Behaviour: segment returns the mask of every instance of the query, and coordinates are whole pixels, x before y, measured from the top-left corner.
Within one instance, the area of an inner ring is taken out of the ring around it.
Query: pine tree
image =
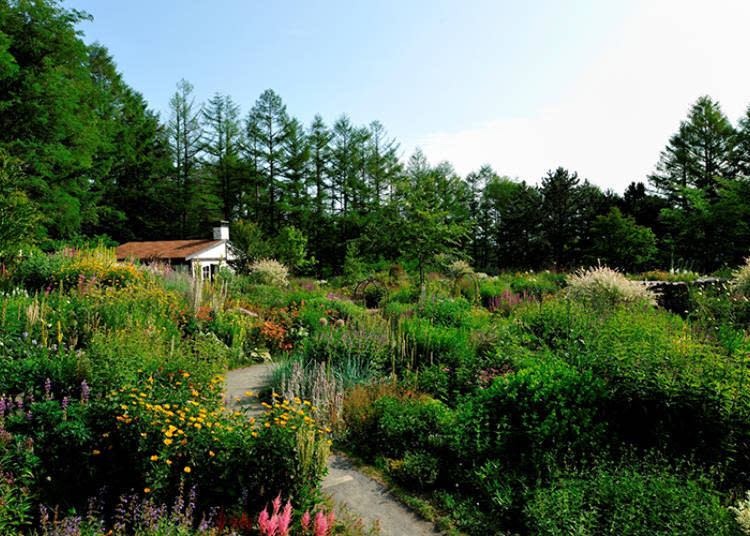
[[[701,189],[710,197],[716,196],[716,178],[731,178],[733,171],[732,163],[734,152],[735,132],[730,122],[722,112],[719,105],[707,96],[703,96],[691,107],[687,120],[681,122],[677,133],[671,137],[667,146],[662,152],[655,173],[650,176],[649,180],[658,193],[667,198],[672,205],[685,209],[689,208],[687,189]]]
[[[229,96],[217,94],[207,104],[202,114],[206,136],[204,149],[209,158],[207,163],[210,169],[215,188],[220,201],[223,218],[232,221],[239,210],[241,164],[239,155],[242,142],[239,115],[239,107]]]
[[[276,232],[280,221],[279,206],[283,192],[281,183],[284,164],[284,146],[286,134],[287,115],[286,108],[281,99],[273,90],[268,89],[261,94],[248,116],[247,128],[249,140],[252,144],[251,155],[257,177],[263,181],[257,184],[257,202],[259,202],[259,215],[265,228],[269,232]],[[265,203],[261,204],[261,197]]]
[[[198,168],[199,164],[199,154],[203,148],[203,131],[200,123],[201,107],[196,107],[192,94],[194,87],[187,81],[183,79],[177,85],[177,89],[170,100],[170,117],[168,125],[168,138],[174,166],[174,179],[177,193],[176,206],[180,228],[180,236],[184,238],[196,231],[190,219],[194,206],[198,200],[199,188]]]
[[[283,143],[283,162],[285,201],[282,207],[287,222],[300,229],[306,227],[306,223],[309,219],[309,200],[308,189],[310,154],[310,146],[303,125],[295,118],[290,118],[285,125],[285,133]]]

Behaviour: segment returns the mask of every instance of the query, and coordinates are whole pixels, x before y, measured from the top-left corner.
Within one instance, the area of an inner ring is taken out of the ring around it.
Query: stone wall
[[[657,293],[657,301],[660,307],[684,316],[689,311],[690,292],[691,288],[709,288],[724,284],[729,281],[728,279],[709,277],[707,278],[701,278],[691,282],[649,281],[640,281],[638,282]]]

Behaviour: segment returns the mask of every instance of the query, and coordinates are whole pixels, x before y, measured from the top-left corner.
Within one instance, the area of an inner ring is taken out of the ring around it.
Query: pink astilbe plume
[[[278,528],[280,536],[288,536],[288,532],[292,514],[292,507],[290,501],[288,500],[285,506],[281,515],[278,519]]]
[[[306,510],[303,515],[301,519],[301,526],[304,533],[308,531],[311,519],[311,517],[309,513],[309,510]]]
[[[328,532],[328,525],[326,517],[321,510],[315,516],[313,532],[314,536],[325,536]]]
[[[267,510],[264,508],[261,512],[258,519],[258,523],[259,529],[261,534],[266,534],[267,531],[269,518]]]
[[[278,514],[281,504],[281,493],[280,491],[278,495],[272,502],[273,508],[273,512],[272,517],[276,516]]]

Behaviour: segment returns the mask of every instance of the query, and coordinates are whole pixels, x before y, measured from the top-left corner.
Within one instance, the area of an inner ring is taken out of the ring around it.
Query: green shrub
[[[55,274],[59,272],[63,264],[63,259],[58,255],[50,255],[37,251],[23,259],[16,267],[13,274],[14,280],[17,284],[29,290],[43,290],[50,284]]]
[[[402,398],[388,397],[382,398],[374,403],[374,410],[378,417],[376,428],[376,434],[373,438],[380,454],[387,457],[401,459],[409,450],[413,453],[428,452],[438,455],[445,446],[445,436],[443,432],[452,425],[452,411],[439,401],[427,396],[416,398]]]
[[[388,466],[389,472],[406,486],[422,490],[433,486],[436,482],[440,472],[441,460],[436,456],[427,452],[415,452],[407,451],[402,460],[391,460]]]
[[[250,264],[250,276],[251,280],[258,284],[268,285],[282,288],[287,286],[289,273],[287,267],[278,261],[271,259],[260,259]]]
[[[737,268],[732,274],[732,278],[730,282],[730,289],[735,295],[746,297],[750,296],[750,257],[748,257],[743,265]]]
[[[550,457],[575,455],[578,459],[593,459],[606,447],[608,438],[607,416],[603,412],[602,405],[606,398],[606,383],[588,370],[579,370],[550,355],[527,361],[523,369],[499,377],[488,387],[463,400],[457,409],[457,422],[452,440],[454,454],[469,466],[478,467],[488,460],[501,460],[506,466],[532,475],[542,468],[544,461]]]
[[[716,494],[710,491],[706,483],[674,474],[663,468],[653,467],[644,469],[599,467],[594,469],[559,477],[556,481],[533,492],[525,510],[530,536],[557,536],[563,534],[574,534],[584,536],[598,536],[604,534],[623,536],[703,536],[736,535],[740,532],[726,509],[722,507]]]
[[[566,285],[566,276],[563,274],[557,274],[545,271],[534,274],[524,274],[513,278],[510,283],[511,289],[515,293],[528,295],[540,298],[546,295],[554,295]]]
[[[432,324],[449,327],[463,327],[468,325],[471,320],[471,305],[465,298],[454,298],[434,297],[421,300],[416,306],[414,310],[417,317],[429,320]]]
[[[309,337],[304,341],[300,356],[307,362],[325,363],[329,364],[360,363],[370,371],[383,370],[390,366],[392,355],[392,349],[388,339],[376,330],[348,326],[342,327],[328,326],[315,335]]]

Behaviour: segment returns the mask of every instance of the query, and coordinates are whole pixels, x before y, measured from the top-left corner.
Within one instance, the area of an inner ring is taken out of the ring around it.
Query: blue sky
[[[290,113],[307,123],[319,112],[329,124],[345,112],[359,125],[378,119],[400,143],[404,158],[420,145],[431,161],[449,160],[462,175],[488,162],[501,174],[536,182],[547,170],[563,164],[595,183],[621,192],[631,180],[643,180],[692,102],[703,93],[718,99],[733,122],[750,103],[750,75],[745,68],[748,49],[743,25],[750,19],[750,2],[666,0],[642,1],[445,1],[441,0],[323,1],[173,0],[129,1],[67,0],[65,6],[90,12],[95,21],[81,24],[87,42],[97,40],[110,49],[127,83],[145,95],[152,107],[168,117],[168,101],[180,77],[191,81],[198,101],[205,101],[217,91],[231,95],[246,114],[262,91],[271,87],[282,97]]]

